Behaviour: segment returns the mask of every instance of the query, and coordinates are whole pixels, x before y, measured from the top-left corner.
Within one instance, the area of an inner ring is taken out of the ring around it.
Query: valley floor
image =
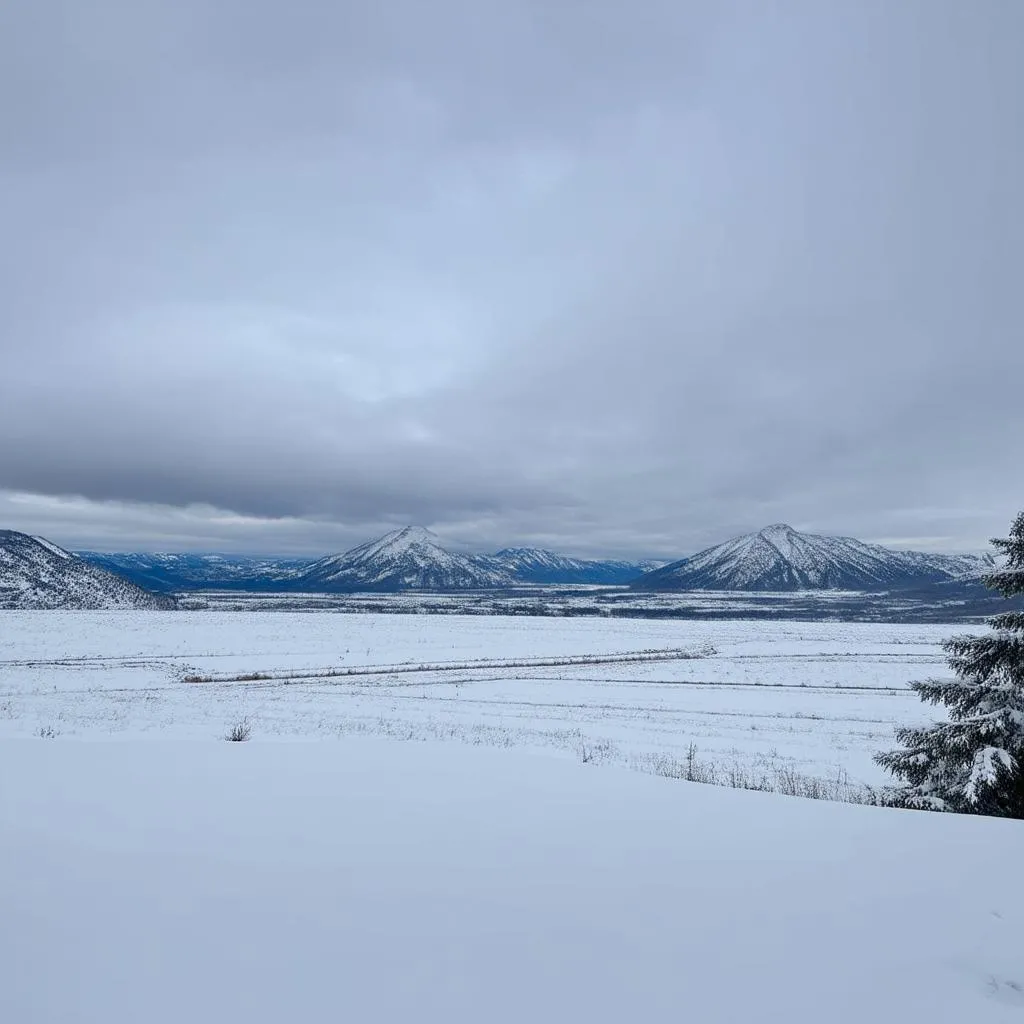
[[[1024,834],[1016,822],[899,811],[680,782],[694,758],[728,777],[848,779],[851,791],[883,781],[870,756],[891,743],[894,725],[928,717],[906,681],[942,670],[939,644],[951,627],[758,621],[702,622],[557,618],[204,612],[0,613],[0,1020],[28,1024],[320,1020],[458,1022],[693,1020],[708,1024],[760,1019],[797,1024],[1018,1021],[1024,1016],[1023,897],[1013,880],[1024,855]],[[250,743],[222,742],[243,721],[252,730]]]
[[[782,592],[722,591],[641,592],[622,587],[595,586],[526,585],[505,590],[434,592],[413,590],[397,593],[328,593],[217,591],[192,591],[178,595],[182,608],[227,611],[282,610],[333,611],[341,613],[444,614],[464,615],[594,616],[628,618],[699,620],[774,619],[779,620],[914,623],[978,622],[1009,607],[1005,599],[978,584],[960,583],[881,593],[827,590]]]
[[[619,765],[666,775],[685,775],[695,756],[703,770],[755,782],[799,775],[857,787],[885,782],[871,755],[891,745],[895,724],[926,721],[930,713],[907,688],[907,681],[943,671],[940,643],[953,626],[750,621],[713,622],[624,619],[233,612],[6,612],[0,618],[0,736],[218,738],[244,719],[256,740],[369,736],[523,748],[596,764]]]

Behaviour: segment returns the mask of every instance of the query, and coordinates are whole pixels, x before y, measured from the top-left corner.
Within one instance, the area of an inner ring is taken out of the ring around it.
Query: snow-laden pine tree
[[[876,761],[906,783],[894,792],[894,802],[906,807],[1024,818],[1024,612],[1010,611],[990,618],[991,632],[981,636],[962,635],[951,638],[943,645],[956,678],[911,683],[923,701],[947,706],[949,720],[926,728],[900,728],[895,735],[904,748],[876,755]],[[1024,511],[1012,525],[1009,538],[992,540],[1006,561],[985,578],[986,585],[1008,597],[1024,594]]]

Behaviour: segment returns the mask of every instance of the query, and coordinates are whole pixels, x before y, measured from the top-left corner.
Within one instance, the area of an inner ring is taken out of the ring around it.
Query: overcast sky
[[[0,523],[75,547],[323,553],[412,522],[472,550],[534,542],[576,554],[677,556],[775,521],[907,547],[979,549],[1024,506],[1024,4],[1018,0],[707,0],[390,0],[5,0],[0,16]]]

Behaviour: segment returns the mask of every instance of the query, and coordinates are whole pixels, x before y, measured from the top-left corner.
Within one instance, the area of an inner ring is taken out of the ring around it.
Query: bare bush
[[[602,763],[614,759],[617,754],[617,748],[611,740],[605,739],[588,742],[582,740],[576,750],[582,763]]]
[[[252,730],[250,722],[246,719],[243,719],[233,725],[224,738],[228,741],[233,742],[244,742],[250,739]]]

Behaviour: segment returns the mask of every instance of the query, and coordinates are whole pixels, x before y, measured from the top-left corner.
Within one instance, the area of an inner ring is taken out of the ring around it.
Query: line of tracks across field
[[[713,656],[718,652],[712,647],[695,648],[673,648],[591,655],[557,656],[550,657],[483,659],[442,662],[402,663],[389,665],[337,666],[323,668],[281,671],[198,674],[184,676],[182,682],[197,684],[285,684],[327,679],[348,679],[361,677],[412,674],[488,671],[511,669],[551,668],[696,660]]]

